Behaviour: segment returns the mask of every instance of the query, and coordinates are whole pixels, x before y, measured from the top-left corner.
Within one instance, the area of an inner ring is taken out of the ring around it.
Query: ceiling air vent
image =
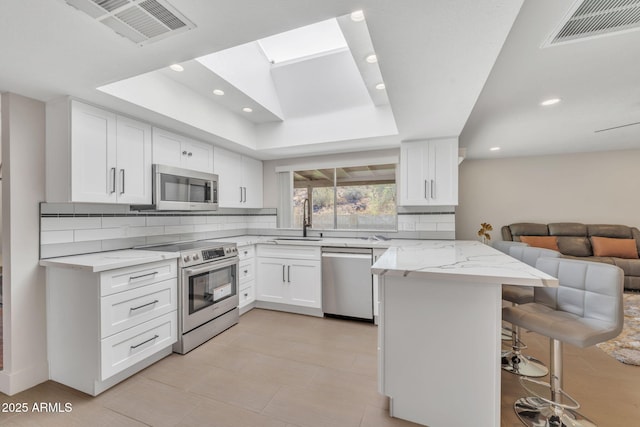
[[[176,10],[165,0],[64,0],[70,5],[82,11],[111,28],[119,34],[141,45],[147,44],[196,27],[194,24]]]
[[[616,33],[640,29],[640,0],[577,0],[572,6],[569,12],[549,38],[543,43],[543,47]]]

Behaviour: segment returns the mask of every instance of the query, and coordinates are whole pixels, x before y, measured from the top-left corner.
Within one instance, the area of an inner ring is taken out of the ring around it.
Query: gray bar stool
[[[562,365],[562,343],[565,342],[581,348],[587,347],[614,338],[621,332],[623,325],[623,289],[624,273],[619,267],[602,263],[556,258],[539,258],[536,264],[537,269],[558,278],[559,288],[534,288],[534,302],[514,307],[503,307],[503,318],[514,324],[550,338],[551,371],[549,384],[524,376],[520,380],[525,389],[535,396],[518,399],[515,404],[515,411],[522,422],[528,426],[596,426],[593,422],[576,411],[581,406],[563,390]],[[542,386],[549,391],[548,397],[543,396],[532,388]]]
[[[502,369],[513,374],[531,377],[541,377],[548,374],[548,368],[539,360],[531,356],[526,356],[521,352],[528,347],[520,340],[520,329],[518,325],[512,323],[511,351],[503,355],[502,360]],[[531,266],[535,266],[538,259],[542,257],[557,258],[561,256],[560,252],[548,249],[517,245],[510,248],[509,255]],[[514,307],[522,304],[526,304],[534,301],[534,291],[533,287],[525,287],[506,284],[502,286],[502,299],[511,302]]]

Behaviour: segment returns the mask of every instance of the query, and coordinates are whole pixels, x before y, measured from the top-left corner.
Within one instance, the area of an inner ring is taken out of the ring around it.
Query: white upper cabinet
[[[408,206],[443,205],[451,206],[458,204],[458,143],[457,138],[444,138],[424,141],[402,142],[401,147],[400,174],[400,205]]]
[[[75,101],[64,100],[47,104],[46,182],[47,190],[47,201],[146,204],[151,203],[151,126],[92,106]]]
[[[263,168],[262,161],[258,160],[227,150],[218,147],[214,147],[214,173],[218,174],[219,207],[226,207],[257,208],[262,208],[263,204]]]
[[[116,157],[116,168],[118,172],[117,195],[117,203],[140,204],[150,203],[151,199],[152,176],[151,171],[152,162],[151,147],[151,126],[122,116],[117,116]]]
[[[213,147],[212,145],[201,142],[154,127],[153,130],[153,163],[177,167],[209,173],[213,173]]]

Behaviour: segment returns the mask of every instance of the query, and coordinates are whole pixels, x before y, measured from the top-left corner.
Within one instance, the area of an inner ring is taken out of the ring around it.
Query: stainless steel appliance
[[[372,257],[372,250],[365,248],[322,247],[322,307],[325,315],[339,317],[364,320],[373,322],[373,277],[371,273]]]
[[[237,323],[239,318],[238,306],[239,302],[238,288],[239,284],[237,247],[235,243],[196,241],[140,248],[140,249],[173,252],[180,252],[179,265],[178,296],[179,311],[178,318],[178,341],[173,347],[174,352],[184,354]]]
[[[218,209],[218,175],[196,171],[158,164],[153,164],[152,169],[152,205],[132,205],[130,209],[139,210],[174,211],[213,210]]]

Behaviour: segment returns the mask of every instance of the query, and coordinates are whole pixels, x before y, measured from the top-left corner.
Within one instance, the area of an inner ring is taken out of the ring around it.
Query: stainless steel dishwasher
[[[322,247],[322,302],[323,312],[328,316],[364,320],[373,322],[373,277],[371,273],[372,257],[372,249],[336,247]]]

